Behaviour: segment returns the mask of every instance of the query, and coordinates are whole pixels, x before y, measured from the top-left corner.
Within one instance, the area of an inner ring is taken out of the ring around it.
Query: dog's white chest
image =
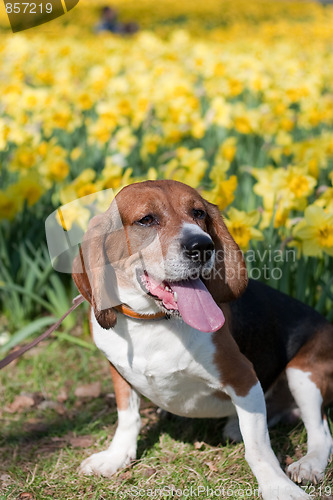
[[[214,363],[215,348],[210,334],[198,332],[176,319],[157,321],[149,321],[131,320],[119,314],[115,329],[105,330],[99,326],[92,313],[93,332],[96,345],[106,356],[124,378],[138,391],[163,409],[179,415],[194,417],[222,417],[234,413],[234,407],[230,401],[216,396],[217,391],[221,391],[220,375]]]

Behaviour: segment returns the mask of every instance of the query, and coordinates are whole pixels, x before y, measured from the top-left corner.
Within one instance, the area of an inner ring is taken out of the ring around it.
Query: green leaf
[[[28,291],[23,287],[19,285],[17,285],[13,283],[5,283],[4,285],[0,284],[0,288],[4,288],[3,289],[12,291],[12,290],[16,291],[20,293],[24,296],[28,296],[45,308],[50,312],[52,308],[48,302],[43,299],[42,299],[36,294]]]
[[[87,342],[77,337],[75,337],[71,335],[64,332],[56,332],[56,336],[61,340],[67,341],[67,342],[81,346],[92,351],[96,351],[98,349],[97,348],[94,344],[90,343]]]
[[[56,322],[56,318],[52,316],[43,317],[36,320],[30,323],[18,331],[14,333],[10,340],[1,348],[0,353],[5,353],[6,352],[20,343],[43,328],[52,324]]]

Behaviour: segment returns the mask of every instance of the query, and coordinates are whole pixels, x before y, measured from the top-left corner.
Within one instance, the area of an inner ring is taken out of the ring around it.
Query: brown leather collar
[[[123,304],[120,305],[112,307],[119,312],[120,312],[126,316],[131,318],[138,319],[146,320],[159,319],[166,318],[166,314],[162,311],[156,313],[144,315],[136,312],[134,311],[129,307]]]

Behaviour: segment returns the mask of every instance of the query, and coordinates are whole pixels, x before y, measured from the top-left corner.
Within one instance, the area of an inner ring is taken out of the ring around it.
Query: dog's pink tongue
[[[177,300],[179,312],[186,323],[196,329],[203,332],[214,332],[221,328],[225,321],[223,313],[216,303],[204,284],[200,279],[199,279],[176,282],[172,282],[170,285],[173,291],[177,293]]]

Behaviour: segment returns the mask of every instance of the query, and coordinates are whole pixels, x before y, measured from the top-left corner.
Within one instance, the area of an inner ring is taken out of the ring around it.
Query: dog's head
[[[242,253],[228,231],[217,207],[206,201],[192,188],[176,181],[163,180],[142,182],[130,185],[120,191],[106,212],[93,218],[84,237],[80,251],[74,262],[73,277],[80,292],[92,305],[97,320],[102,327],[109,328],[115,325],[116,315],[113,307],[123,302],[142,314],[151,314],[161,309],[169,315],[180,316],[187,323],[201,331],[215,331],[222,326],[224,319],[218,304],[234,300],[242,294],[247,284],[247,273]]]

